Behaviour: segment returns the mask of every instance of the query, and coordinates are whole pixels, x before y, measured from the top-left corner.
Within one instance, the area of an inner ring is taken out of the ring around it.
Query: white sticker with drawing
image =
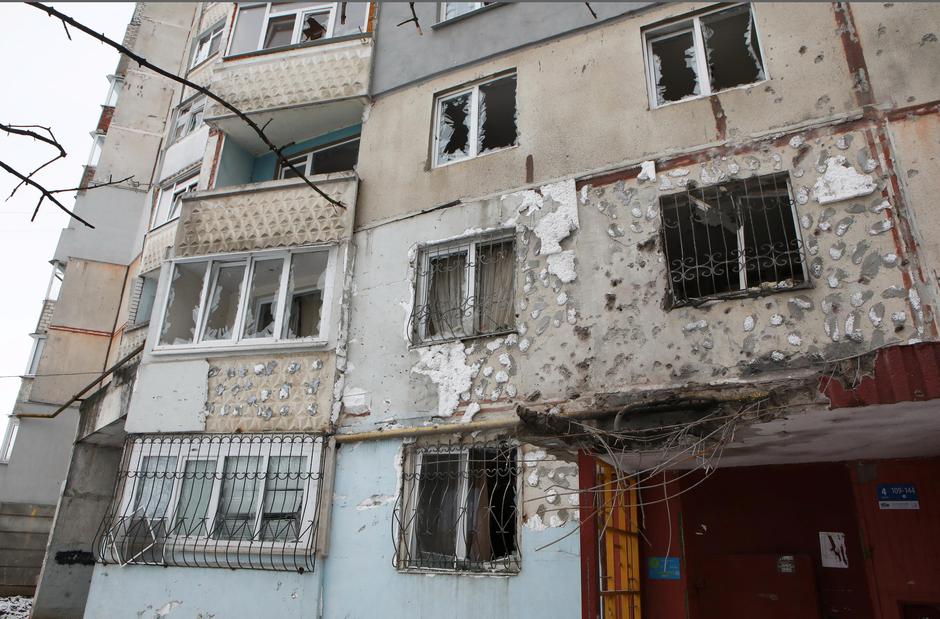
[[[821,562],[823,567],[832,568],[848,568],[848,559],[845,538],[845,534],[840,532],[819,532],[819,536],[821,555]]]

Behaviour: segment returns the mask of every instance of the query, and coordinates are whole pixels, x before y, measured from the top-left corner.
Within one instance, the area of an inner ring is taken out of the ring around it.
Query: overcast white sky
[[[7,124],[38,124],[51,128],[69,156],[36,175],[47,188],[65,188],[77,186],[92,143],[89,133],[94,130],[108,89],[107,75],[116,69],[118,52],[72,29],[70,42],[60,22],[31,7],[17,3],[1,3],[0,8],[0,73],[5,81],[0,100],[0,122]],[[13,377],[24,373],[32,343],[29,333],[35,328],[51,270],[50,263],[61,229],[68,220],[53,204],[44,203],[34,223],[29,220],[38,198],[34,189],[21,188],[13,198],[4,202],[17,182],[0,169],[0,288],[3,300],[0,304],[0,437],[4,429],[21,381]],[[53,3],[58,9],[111,38],[120,41],[133,11],[133,3],[69,3]],[[27,173],[52,156],[48,148],[33,144],[28,139],[0,134],[0,161]],[[64,193],[63,203],[70,207],[75,196]]]

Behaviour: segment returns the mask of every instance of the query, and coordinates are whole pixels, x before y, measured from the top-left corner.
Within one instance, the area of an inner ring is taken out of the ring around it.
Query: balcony
[[[174,220],[152,230],[146,235],[140,260],[139,273],[145,274],[158,268],[167,257],[168,251],[174,244],[177,230],[178,220]]]
[[[293,143],[299,135],[318,135],[359,123],[367,103],[372,46],[372,34],[364,33],[339,37],[283,48],[256,51],[227,58],[214,69],[210,88],[224,99],[245,113],[260,126],[266,126],[265,132],[276,145]],[[206,113],[206,121],[219,129],[252,155],[260,155],[268,150],[252,130],[240,119],[217,104],[212,104]]]
[[[352,172],[310,176],[311,181],[326,193],[345,204],[346,208],[335,207],[313,191],[302,179],[276,180],[188,194],[184,198],[176,241],[176,256],[182,257],[299,246],[348,240],[351,234],[359,178]]]

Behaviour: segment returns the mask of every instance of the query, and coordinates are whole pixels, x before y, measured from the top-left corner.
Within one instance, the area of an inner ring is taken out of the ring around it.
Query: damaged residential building
[[[53,527],[33,616],[318,617],[893,618],[940,617],[940,342],[937,319],[940,219],[932,206],[940,132],[940,10],[931,4],[617,3],[296,3],[200,3],[179,43],[180,74],[237,107],[239,114],[192,88],[176,85],[148,198],[149,216],[127,305],[151,307],[139,330],[122,332],[124,350],[144,343],[138,365],[118,365],[104,388],[82,400],[79,436]],[[285,150],[279,159],[244,117]]]

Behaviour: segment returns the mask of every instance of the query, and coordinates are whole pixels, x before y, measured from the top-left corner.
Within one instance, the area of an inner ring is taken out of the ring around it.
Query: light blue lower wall
[[[402,574],[393,567],[394,544],[392,514],[397,487],[396,459],[400,441],[389,440],[347,444],[340,447],[336,471],[329,555],[324,562],[324,617],[328,619],[363,618],[408,618],[487,619],[509,617],[575,618],[580,616],[580,576],[579,537],[576,533],[540,552],[535,549],[572,532],[573,525],[536,532],[524,527],[521,534],[522,569],[518,575],[504,576]],[[367,509],[362,507],[372,502],[380,505]]]
[[[316,574],[306,573],[172,567],[99,565],[95,567],[85,614],[85,619],[150,619],[154,617],[172,619],[238,619],[243,618],[316,619],[319,604],[318,587],[319,579]]]

